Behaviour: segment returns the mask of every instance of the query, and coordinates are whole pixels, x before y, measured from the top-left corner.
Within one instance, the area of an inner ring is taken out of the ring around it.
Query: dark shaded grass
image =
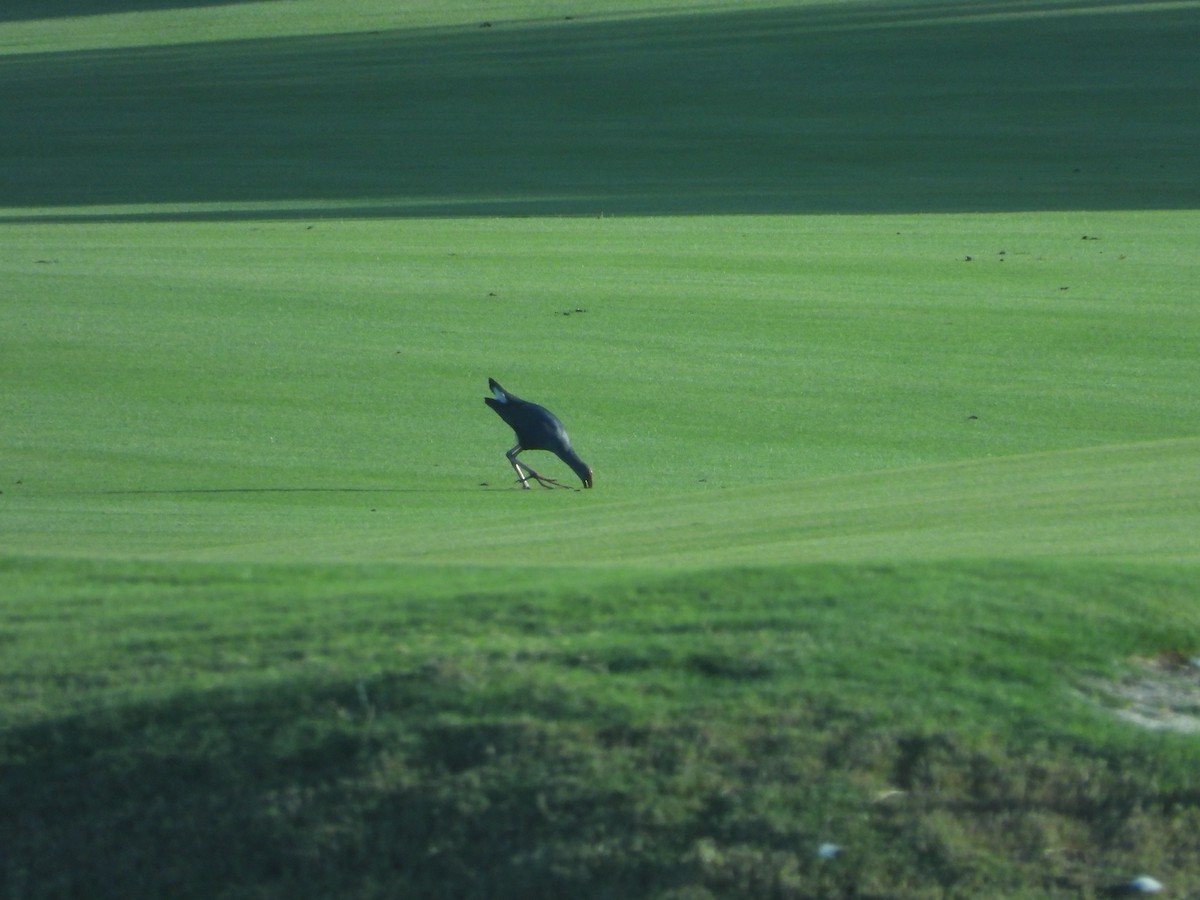
[[[1105,2],[1081,9],[1052,4],[987,3],[967,6],[860,4],[602,22],[571,22],[252,41],[180,47],[55,54],[0,59],[2,202],[8,206],[312,201],[315,215],[323,201],[350,201],[337,215],[628,214],[1191,208],[1200,198],[1194,174],[1200,161],[1200,124],[1192,113],[1199,80],[1200,15],[1184,5],[1114,13]]]
[[[894,897],[1081,897],[1145,869],[1183,893],[1200,887],[1200,798],[1191,739],[1138,733],[1068,693],[1074,678],[1165,647],[1196,646],[1195,619],[1180,614],[1191,589],[1189,571],[1048,564],[728,571],[544,590],[429,593],[388,583],[385,570],[100,566],[73,579],[60,563],[9,565],[8,571],[57,588],[40,612],[96,622],[83,634],[58,626],[59,651],[28,656],[22,681],[9,654],[3,692],[24,714],[0,733],[0,893],[8,897]],[[14,617],[5,617],[21,654],[36,646],[46,621]],[[32,714],[25,691],[41,688],[44,713]],[[816,854],[825,841],[845,848],[834,861]],[[230,670],[215,664],[214,647],[243,665]]]
[[[80,716],[6,735],[0,795],[9,813],[0,829],[8,853],[3,885],[10,897],[385,897],[665,897],[684,886],[704,897],[916,896],[939,890],[954,896],[1080,896],[1142,866],[1185,886],[1200,824],[1200,793],[1194,783],[1180,785],[1158,752],[1047,741],[1031,749],[954,733],[877,726],[845,714],[793,703],[782,714],[758,718],[683,715],[657,724],[629,721],[613,708],[593,720],[546,711],[514,694],[483,709],[452,661],[356,683],[292,685],[259,692],[183,695],[168,702]],[[826,863],[815,852],[827,840],[846,846],[844,858]]]

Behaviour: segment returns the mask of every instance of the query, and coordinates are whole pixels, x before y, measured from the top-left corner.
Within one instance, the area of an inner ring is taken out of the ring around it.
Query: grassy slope
[[[1195,9],[1181,2],[1104,15],[1111,7],[815,7],[514,25],[410,32],[432,14],[354,5],[364,22],[332,29],[320,10],[297,3],[194,8],[0,24],[4,58],[7,183],[0,223],[2,411],[3,733],[0,806],[21,811],[0,841],[16,849],[0,876],[10,896],[396,896],[602,896],[1075,895],[1146,868],[1180,891],[1195,890],[1197,790],[1188,739],[1133,732],[1079,696],[1132,657],[1196,649],[1196,281]],[[595,492],[518,493],[508,483],[505,432],[479,401],[487,374],[561,411],[598,478]],[[40,56],[25,51],[177,42],[187,32],[206,44]],[[386,29],[383,33],[266,41],[282,11],[299,34]],[[578,218],[415,218],[424,212],[577,213]],[[820,865],[811,849],[829,839],[849,848],[841,865]]]
[[[1197,824],[1193,737],[1149,734],[1119,723],[1080,696],[1118,660],[1194,642],[1194,568],[1012,564],[783,567],[592,583],[515,582],[494,572],[398,571],[394,567],[30,564],[6,567],[6,582],[51,596],[34,606],[5,601],[12,635],[3,670],[8,712],[0,790],[6,805],[7,886],[15,896],[427,896],[492,897],[683,896],[1078,896],[1145,869],[1186,891],[1194,887]],[[814,850],[828,840],[847,847],[845,859],[823,866]]]

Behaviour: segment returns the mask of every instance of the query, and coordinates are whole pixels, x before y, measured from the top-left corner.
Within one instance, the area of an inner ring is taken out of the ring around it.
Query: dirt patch
[[[1094,682],[1091,686],[1116,704],[1114,711],[1119,718],[1146,728],[1194,734],[1200,734],[1200,656],[1169,650],[1149,659],[1136,659],[1134,671],[1115,681]]]

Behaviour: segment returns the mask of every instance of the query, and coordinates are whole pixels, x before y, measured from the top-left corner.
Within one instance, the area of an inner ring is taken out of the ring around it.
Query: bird
[[[581,480],[584,488],[593,488],[593,472],[574,450],[566,431],[560,420],[546,408],[518,397],[505,389],[493,378],[489,378],[488,383],[493,396],[484,398],[484,402],[498,414],[514,431],[517,442],[505,455],[514,469],[523,488],[530,489],[527,477],[531,477],[544,487],[570,487],[553,479],[540,475],[523,462],[518,461],[518,455],[527,450],[542,450],[552,452],[571,468]]]

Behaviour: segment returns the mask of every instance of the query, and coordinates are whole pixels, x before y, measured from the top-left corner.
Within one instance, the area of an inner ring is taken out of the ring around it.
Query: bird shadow
[[[213,487],[211,488],[138,488],[108,489],[86,492],[93,495],[115,496],[162,495],[213,495],[284,494],[374,494],[453,493],[474,492],[478,487],[418,488],[317,487]],[[486,483],[478,486],[489,487]]]

